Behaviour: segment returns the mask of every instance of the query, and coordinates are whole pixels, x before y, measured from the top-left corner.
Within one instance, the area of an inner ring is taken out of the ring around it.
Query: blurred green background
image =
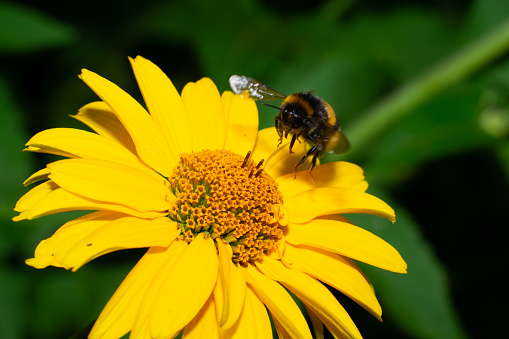
[[[377,217],[352,217],[357,223],[395,245],[409,265],[409,275],[399,275],[362,265],[371,280],[384,309],[382,324],[345,297],[337,295],[366,338],[505,338],[509,297],[504,269],[507,265],[508,224],[504,209],[509,207],[509,57],[507,39],[498,39],[492,52],[483,43],[459,53],[493,31],[509,36],[500,29],[509,19],[509,1],[497,0],[287,1],[249,0],[227,1],[88,1],[56,2],[0,1],[0,338],[66,338],[92,322],[143,251],[126,251],[95,260],[75,273],[53,268],[38,270],[24,265],[24,259],[31,257],[37,244],[74,216],[68,213],[14,224],[11,220],[15,201],[26,191],[21,182],[54,158],[21,152],[24,144],[36,132],[53,127],[85,128],[68,116],[97,97],[77,77],[83,67],[99,73],[141,100],[127,56],[143,55],[162,68],[180,91],[186,83],[207,76],[213,79],[221,91],[228,89],[229,75],[246,74],[285,94],[312,89],[332,105],[353,145],[352,153],[324,161],[347,159],[364,167],[371,192],[384,198],[395,208],[398,219],[394,226]],[[261,127],[272,126],[275,110],[260,106]],[[466,61],[466,66],[458,74],[453,68]],[[478,62],[472,61],[476,53],[483,55]],[[378,117],[395,117],[379,123]]]

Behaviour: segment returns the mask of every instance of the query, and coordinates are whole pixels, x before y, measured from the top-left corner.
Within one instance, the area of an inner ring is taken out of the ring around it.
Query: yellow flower
[[[27,264],[37,268],[56,266],[75,271],[92,259],[113,251],[132,248],[149,248],[104,308],[90,334],[90,338],[118,338],[130,332],[133,338],[172,338],[182,331],[184,338],[266,338],[272,336],[268,310],[280,335],[285,338],[311,338],[311,332],[303,315],[287,290],[302,300],[311,318],[315,334],[320,337],[325,326],[337,337],[361,338],[360,334],[350,317],[322,282],[336,288],[381,320],[381,309],[371,285],[353,260],[357,260],[390,271],[406,273],[406,264],[396,250],[380,238],[352,224],[341,213],[370,213],[395,221],[394,211],[383,201],[365,192],[368,187],[360,167],[350,163],[338,162],[317,166],[313,173],[318,182],[311,181],[306,170],[292,174],[293,167],[305,151],[304,143],[295,147],[296,154],[289,156],[287,147],[275,148],[278,137],[274,128],[258,131],[258,115],[254,101],[225,91],[222,96],[209,78],[187,84],[180,95],[163,72],[148,60],[137,56],[131,63],[149,112],[120,88],[93,72],[84,69],[80,77],[102,100],[85,105],[75,117],[97,133],[61,127],[37,133],[26,145],[28,151],[51,153],[69,158],[51,163],[27,179],[26,184],[43,181],[19,200],[15,208],[20,213],[14,220],[31,219],[54,213],[75,210],[95,211],[64,224],[52,237],[41,242]]]

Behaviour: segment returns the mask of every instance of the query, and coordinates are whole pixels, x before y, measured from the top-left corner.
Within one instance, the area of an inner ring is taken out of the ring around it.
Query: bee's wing
[[[243,94],[246,90],[249,94],[249,96],[256,100],[273,100],[282,99],[286,98],[286,96],[268,87],[264,84],[254,79],[245,76],[237,75],[232,75],[229,80],[230,85],[232,89],[235,94]]]
[[[346,137],[343,133],[339,132],[339,140],[334,148],[334,149],[331,150],[330,153],[337,154],[341,154],[345,153],[350,150],[351,146],[350,143]]]

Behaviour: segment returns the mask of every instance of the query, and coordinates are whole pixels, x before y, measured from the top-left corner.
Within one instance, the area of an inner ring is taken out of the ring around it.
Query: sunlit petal
[[[310,308],[305,305],[304,304],[307,313],[309,317],[312,324],[314,337],[316,339],[323,339],[324,337],[324,325],[322,321],[320,319]]]
[[[189,120],[193,122],[192,137],[193,151],[198,151],[204,149],[223,149],[225,140],[225,122],[223,109],[220,96],[216,86],[209,78],[204,78],[194,83],[188,83],[182,91],[181,96],[189,116]]]
[[[381,320],[381,315],[382,311],[371,285],[354,262],[339,255],[315,247],[299,246],[295,246],[287,244],[285,251],[285,256],[288,261],[292,263],[292,268],[299,270],[324,282],[345,294]]]
[[[312,172],[314,180],[309,177],[309,171],[306,169],[295,173],[295,177],[292,172],[276,179],[279,185],[279,188],[286,198],[291,197],[305,191],[320,187],[340,187],[358,190],[363,192],[367,189],[368,185],[364,178],[363,170],[358,166],[354,164],[346,162],[334,162],[314,167]]]
[[[313,278],[297,270],[287,268],[281,262],[266,257],[262,262],[258,262],[256,265],[263,273],[272,279],[277,280],[292,292],[308,306],[317,312],[317,316],[323,321],[329,322],[329,328],[335,336],[344,336],[348,338],[362,338],[355,325],[348,314],[344,309],[337,301],[329,290],[322,284],[317,281]]]
[[[214,298],[210,297],[209,298],[201,309],[198,313],[184,328],[182,335],[182,339],[200,339],[207,338],[214,339],[219,338],[219,329],[218,320],[216,317],[214,302]]]
[[[88,126],[100,135],[128,149],[131,153],[136,154],[136,147],[129,133],[119,119],[107,104],[101,101],[97,101],[88,104],[82,107],[77,114],[72,117],[80,121]]]
[[[258,114],[256,105],[253,99],[248,98],[235,95],[231,92],[227,91],[222,94],[221,99],[225,116],[225,139],[224,148],[235,152],[238,154],[247,154],[247,152],[252,150],[256,141],[258,129]]]
[[[119,218],[104,225],[87,236],[84,237],[74,244],[63,257],[61,261],[65,268],[71,268],[75,271],[88,262],[100,256],[114,251],[133,248],[154,247],[166,247],[179,235],[180,231],[174,222],[165,217],[152,220],[146,220],[129,216],[127,217]]]
[[[290,221],[294,223],[302,223],[307,222],[318,216],[330,214],[359,213],[372,214],[384,217],[391,221],[395,221],[395,214],[393,209],[387,204],[380,199],[372,195],[357,190],[345,188],[321,187],[311,190],[302,192],[285,200],[285,204],[290,214]]]
[[[271,128],[266,128],[259,131],[257,136],[256,143],[253,149],[253,157],[256,159],[265,159],[266,162],[277,149],[277,145],[279,137],[274,127],[269,127]]]
[[[272,338],[272,331],[269,317],[266,309],[264,305],[251,289],[247,287],[244,304],[242,308],[242,312],[237,322],[231,328],[220,330],[221,338],[226,339],[247,339]]]
[[[142,212],[153,211],[164,211],[170,208],[166,198],[171,194],[165,186],[163,178],[157,179],[141,170],[127,165],[106,161],[87,159],[70,159],[50,163],[48,167],[51,173],[49,177],[61,187],[73,193],[90,199],[128,206]]]
[[[149,321],[150,334],[154,337],[173,337],[198,313],[210,296],[218,276],[218,260],[213,240],[210,237],[206,238],[202,232],[188,246],[178,261],[167,271],[166,276],[159,291],[155,291],[158,299],[154,301]],[[168,323],[168,319],[173,320]]]
[[[300,310],[286,290],[276,282],[268,278],[251,265],[245,269],[246,275],[246,279],[250,287],[269,310],[273,318],[277,319],[285,330],[294,338],[310,338],[312,337],[306,322]]]
[[[175,155],[182,153],[191,151],[191,139],[192,135],[190,125],[191,121],[188,116],[182,100],[170,79],[154,64],[150,61],[138,55],[135,59],[130,59],[138,84],[142,93],[148,109]]]
[[[44,168],[40,170],[33,174],[26,180],[23,183],[24,186],[28,186],[35,182],[48,179],[48,177],[50,173],[48,168]]]
[[[36,268],[44,268],[48,266],[64,267],[68,269],[72,267],[66,267],[61,263],[62,259],[75,244],[80,241],[83,237],[87,237],[98,229],[118,218],[126,216],[120,213],[105,211],[101,211],[88,214],[68,222],[62,226],[49,238],[40,242],[35,251],[34,258],[25,260],[27,264]]]
[[[277,147],[279,138],[275,129],[276,128],[267,128],[258,132],[258,136],[256,144],[254,148],[252,158],[256,161],[263,159],[265,159],[264,168],[272,177],[277,178],[290,173],[293,173],[295,166],[307,152],[307,147],[305,143],[296,143],[292,150],[294,153],[289,153],[289,142],[282,143],[279,148]],[[298,169],[307,169],[310,163],[310,159],[307,159]]]
[[[60,188],[53,183],[56,188],[52,188],[41,198],[34,202],[33,206],[27,209],[22,209],[18,211],[23,212],[12,220],[16,221],[28,219],[29,220],[56,213],[71,211],[89,210],[93,211],[98,210],[114,211],[142,218],[151,219],[167,215],[167,211],[155,211],[141,212],[126,206],[98,201],[86,199]]]
[[[165,176],[169,176],[178,159],[169,151],[171,148],[167,144],[163,136],[151,117],[139,103],[128,94],[111,82],[93,72],[83,69],[80,77],[111,109],[120,120],[131,136],[136,146],[138,156],[146,163],[157,171]]]
[[[168,261],[176,261],[180,256],[185,247],[181,242],[174,242],[175,246],[171,246],[167,249],[160,247],[151,248],[131,271],[110,299],[95,323],[93,328],[89,335],[89,338],[120,338],[134,327],[135,322],[140,319],[139,308],[148,303],[145,297],[147,291],[152,288],[160,275],[154,275],[154,272],[160,272]]]
[[[168,278],[168,274],[173,269],[177,262],[181,260],[185,257],[185,253],[189,246],[186,241],[173,241],[169,247],[165,250],[159,247],[153,249],[160,252],[160,257],[158,266],[149,274],[147,286],[141,291],[139,307],[135,304],[133,306],[137,312],[130,336],[133,338],[152,338],[150,324],[154,305],[160,303],[160,296],[159,291],[166,288],[164,284]],[[177,277],[175,278],[185,279],[185,277]]]
[[[222,298],[215,298],[220,304],[218,315],[219,320],[219,325],[224,329],[231,327],[235,324],[241,313],[244,303],[246,284],[243,270],[234,265],[232,261],[232,256],[227,254],[226,246],[220,241],[217,244],[220,268],[219,273],[218,285],[221,285],[222,291]]]
[[[305,224],[290,224],[286,229],[285,238],[286,242],[295,245],[306,245],[337,253],[356,260],[387,270],[395,272],[405,273],[407,266],[396,249],[382,239],[367,231],[359,227],[346,223],[338,221],[322,219],[317,219]]]
[[[139,158],[124,147],[109,139],[93,133],[77,129],[65,128],[56,128],[40,132],[30,139],[27,143],[27,150],[31,151],[58,154],[69,154],[70,157],[80,157],[85,158],[107,160],[120,163],[128,164],[134,167],[143,169],[145,166],[140,163]]]
[[[39,201],[47,196],[59,188],[57,184],[50,180],[49,180],[40,184],[33,188],[22,196],[17,202],[14,208],[15,211],[19,212],[23,212],[27,211],[35,206]]]

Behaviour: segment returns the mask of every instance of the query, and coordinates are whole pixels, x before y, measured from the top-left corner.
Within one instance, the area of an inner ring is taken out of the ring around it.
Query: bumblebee
[[[286,96],[268,87],[264,84],[254,79],[239,75],[232,75],[229,80],[230,85],[234,93],[248,95],[254,99],[263,101],[283,99],[280,107],[264,104],[265,105],[279,109],[279,114],[275,119],[275,126],[279,136],[278,148],[284,138],[288,138],[288,133],[292,135],[289,148],[291,154],[296,140],[303,139],[312,146],[294,168],[294,172],[308,157],[312,156],[309,172],[310,178],[318,158],[327,152],[338,154],[347,152],[350,148],[350,143],[341,131],[337,117],[331,106],[312,92],[300,92]]]

